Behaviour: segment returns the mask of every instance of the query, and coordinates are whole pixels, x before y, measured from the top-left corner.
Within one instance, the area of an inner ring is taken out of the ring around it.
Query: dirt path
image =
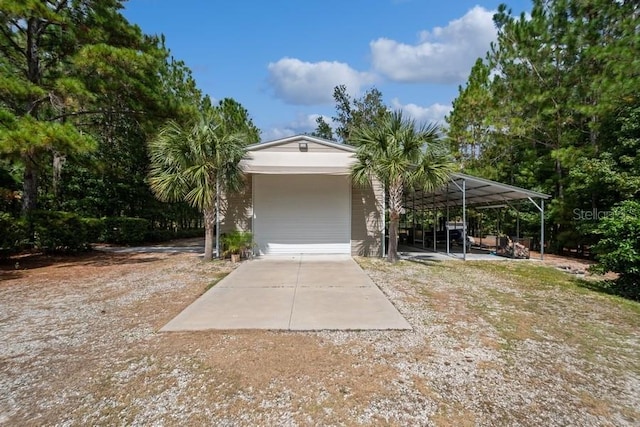
[[[160,253],[96,253],[78,258],[41,258],[2,265],[0,276],[0,425],[372,425],[590,425],[632,426],[640,424],[640,307],[571,285],[569,275],[533,264],[443,262],[429,265],[407,262],[392,266],[380,260],[358,260],[415,329],[407,332],[241,332],[157,333],[159,329],[233,266],[226,262],[202,263],[196,254]]]

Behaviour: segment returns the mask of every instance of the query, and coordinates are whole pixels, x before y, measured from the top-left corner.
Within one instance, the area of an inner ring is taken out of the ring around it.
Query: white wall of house
[[[254,237],[259,253],[273,255],[304,253],[327,254],[351,254],[350,203],[350,181],[348,176],[316,175],[253,175],[253,191],[254,214],[253,223]]]

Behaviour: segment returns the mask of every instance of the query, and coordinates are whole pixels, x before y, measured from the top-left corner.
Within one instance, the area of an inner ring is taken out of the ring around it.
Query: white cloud
[[[284,58],[268,65],[269,77],[269,82],[276,96],[288,103],[299,105],[315,105],[333,102],[333,91],[335,86],[344,84],[350,94],[355,95],[359,93],[362,86],[374,83],[375,78],[372,74],[355,70],[345,63],[324,61],[312,63],[293,58]]]
[[[313,132],[317,126],[316,119],[321,115],[317,114],[299,114],[295,119],[288,123],[278,126],[273,127],[263,131],[261,135],[263,141],[269,141],[295,135],[309,133]],[[335,127],[330,116],[322,115],[325,121],[333,127]]]
[[[404,82],[457,83],[465,81],[473,64],[478,57],[484,57],[490,46],[490,43],[496,39],[496,31],[492,19],[494,12],[476,6],[460,18],[452,21],[445,27],[437,27],[430,31],[422,31],[417,44],[411,45],[384,38],[377,39],[370,43],[373,65],[376,70],[390,79],[396,81]]]
[[[416,121],[416,123],[423,124],[436,123],[442,125],[446,124],[445,123],[444,117],[451,112],[452,108],[451,105],[445,105],[437,103],[427,107],[423,107],[412,103],[402,105],[398,98],[394,98],[391,102],[393,109],[400,109],[405,114]]]
[[[265,130],[263,129],[261,133],[261,141],[264,142],[271,141],[279,139],[284,138],[298,134],[295,130],[285,127],[273,127]]]

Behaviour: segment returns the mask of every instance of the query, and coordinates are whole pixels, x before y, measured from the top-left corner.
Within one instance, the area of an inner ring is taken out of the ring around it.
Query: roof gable
[[[322,138],[306,135],[295,135],[290,137],[254,144],[247,147],[247,151],[260,151],[264,150],[275,151],[299,151],[299,143],[306,143],[308,151],[339,152],[347,152],[352,153],[356,151],[355,147],[349,145],[327,140]]]

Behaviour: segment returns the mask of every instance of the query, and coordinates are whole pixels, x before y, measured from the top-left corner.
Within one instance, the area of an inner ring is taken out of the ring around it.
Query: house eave
[[[356,152],[356,148],[346,144],[339,143],[321,138],[303,134],[301,135],[295,135],[288,137],[265,142],[256,143],[248,146],[246,151],[256,151],[266,149],[280,145],[298,141],[303,142],[314,143],[348,152]]]

